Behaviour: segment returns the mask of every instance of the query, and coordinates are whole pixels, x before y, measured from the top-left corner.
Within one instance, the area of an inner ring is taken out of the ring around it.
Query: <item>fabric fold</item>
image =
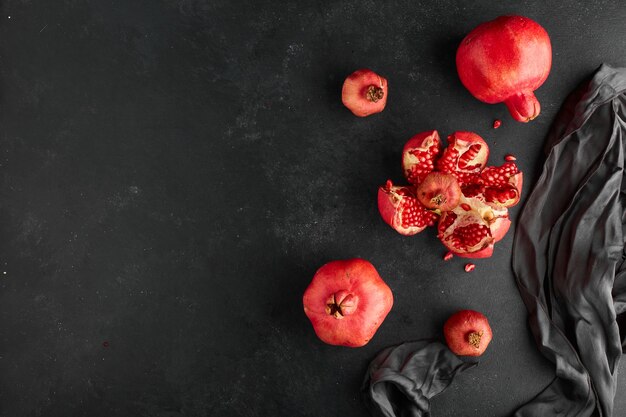
[[[380,352],[369,366],[362,389],[366,405],[374,417],[430,417],[430,399],[445,390],[457,374],[471,367],[476,366],[478,362],[465,362],[460,359],[443,344],[439,342],[427,340],[408,342],[387,348]]]

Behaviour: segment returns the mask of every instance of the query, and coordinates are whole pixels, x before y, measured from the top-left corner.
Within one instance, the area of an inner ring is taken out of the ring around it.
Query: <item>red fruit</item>
[[[493,127],[494,129],[498,129],[501,125],[501,120],[497,119],[493,122]]]
[[[448,137],[448,145],[437,162],[437,169],[442,172],[453,174],[457,179],[461,185],[468,183],[472,183],[486,165],[489,154],[489,149],[487,143],[478,135],[472,132],[461,132],[454,133]]]
[[[514,119],[521,122],[528,122],[540,114],[540,105],[533,92],[542,85],[550,72],[552,55],[550,39],[544,28],[531,19],[521,16],[501,16],[494,20],[479,25],[464,38],[457,51],[456,58],[457,71],[462,83],[474,97],[488,104],[504,102]]]
[[[424,207],[431,209],[435,209],[441,212],[454,209],[459,203],[461,195],[461,189],[455,177],[451,174],[436,172],[432,172],[426,176],[417,188],[417,197]]]
[[[474,270],[475,268],[475,264],[471,263],[469,263],[464,266],[465,272],[470,272]]]
[[[362,117],[381,112],[385,108],[388,92],[387,80],[381,76],[368,69],[359,69],[347,77],[343,84],[342,93],[342,103],[357,116]]]
[[[510,226],[507,209],[487,204],[481,194],[471,198],[462,197],[460,205],[453,210],[442,213],[438,226],[438,237],[447,248],[457,256],[467,258],[483,258],[492,256],[494,243],[502,238]]]
[[[401,234],[406,235],[413,235],[419,233],[427,227],[434,225],[437,215],[424,207],[416,197],[412,187],[404,186],[394,186],[391,181],[387,181],[385,186],[379,188],[378,195],[378,206],[381,216],[385,222]]]
[[[451,260],[454,256],[455,255],[451,252],[449,251],[444,255],[443,260],[446,261]]]
[[[423,181],[426,176],[434,170],[434,161],[440,150],[440,138],[438,132],[435,130],[415,134],[405,145],[403,149],[402,162],[403,172],[409,183],[416,185]]]
[[[449,348],[454,353],[461,356],[479,356],[483,354],[492,339],[492,332],[487,319],[484,315],[476,311],[470,310],[461,310],[451,316],[446,322],[443,329],[445,338]]]
[[[483,193],[487,202],[499,205],[505,207],[511,207],[517,204],[520,198],[523,182],[523,175],[519,170],[516,164],[512,161],[508,161],[499,167],[488,167],[483,170],[480,177],[480,183],[484,185]]]
[[[305,313],[311,322],[315,332],[322,341],[329,344],[352,347],[359,347],[368,343],[384,320],[393,305],[393,294],[370,262],[360,259],[330,261],[321,267],[314,276],[303,297],[303,304]]]

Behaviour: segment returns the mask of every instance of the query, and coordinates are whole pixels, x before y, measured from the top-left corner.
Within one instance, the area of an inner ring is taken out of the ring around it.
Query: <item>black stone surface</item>
[[[465,274],[462,260],[441,261],[444,251],[432,229],[410,239],[396,234],[377,216],[376,189],[388,178],[401,181],[400,152],[407,138],[420,131],[436,128],[444,135],[456,130],[475,130],[491,144],[491,164],[500,164],[507,153],[513,153],[525,174],[526,193],[535,181],[543,161],[542,148],[546,133],[565,96],[603,62],[626,66],[625,5],[618,1],[541,2],[365,1],[304,2],[165,0],[53,1],[7,0],[0,4],[0,412],[1,416],[367,416],[358,391],[368,363],[380,349],[402,341],[437,336],[447,316],[461,307],[480,310],[490,318],[495,337],[479,367],[464,374],[433,403],[433,416],[506,416],[542,389],[552,378],[553,369],[536,350],[526,324],[526,314],[510,270],[511,233],[498,245],[492,259],[476,261],[476,271]],[[523,14],[540,22],[552,36],[553,72],[537,93],[543,108],[540,117],[529,124],[514,123],[503,105],[485,105],[472,98],[457,78],[453,59],[458,41],[477,24],[507,13]],[[395,307],[371,343],[359,350],[327,346],[317,339],[302,311],[301,296],[317,268],[329,260],[362,256],[374,264],[395,293]],[[339,101],[343,77],[359,67],[370,67],[389,78],[390,96],[385,112],[365,119],[355,118]],[[614,415],[626,414],[626,377],[622,371]],[[499,130],[490,127],[496,117],[504,122]],[[521,206],[510,210],[515,222]]]

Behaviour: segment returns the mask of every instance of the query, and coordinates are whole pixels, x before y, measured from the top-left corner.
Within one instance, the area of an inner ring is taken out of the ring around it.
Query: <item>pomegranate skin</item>
[[[388,93],[388,84],[385,78],[368,69],[359,69],[347,77],[344,82],[342,89],[342,102],[353,114],[359,117],[364,117],[381,112],[385,109]]]
[[[324,265],[317,271],[303,296],[304,311],[311,322],[317,336],[326,344],[350,347],[360,347],[366,345],[374,335],[393,306],[393,296],[391,290],[382,279],[372,264],[365,260],[356,258],[354,259],[332,261]]]
[[[482,313],[471,310],[461,310],[449,317],[445,324],[443,329],[446,342],[451,351],[456,354],[462,356],[479,356],[483,354],[492,339],[492,331],[487,319]]]
[[[547,78],[551,68],[552,54],[550,39],[545,29],[536,22],[524,16],[501,16],[492,21],[483,23],[470,32],[463,40],[457,50],[456,59],[457,71],[463,84],[473,96],[482,101],[491,104],[504,102],[514,119],[521,122],[528,122],[540,114],[540,104],[533,92],[542,85]]]

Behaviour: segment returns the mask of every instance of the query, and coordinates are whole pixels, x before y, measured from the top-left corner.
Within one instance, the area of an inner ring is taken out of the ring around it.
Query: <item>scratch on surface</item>
[[[39,33],[43,32],[43,30],[45,30],[47,28],[48,24],[46,24],[40,31]]]

